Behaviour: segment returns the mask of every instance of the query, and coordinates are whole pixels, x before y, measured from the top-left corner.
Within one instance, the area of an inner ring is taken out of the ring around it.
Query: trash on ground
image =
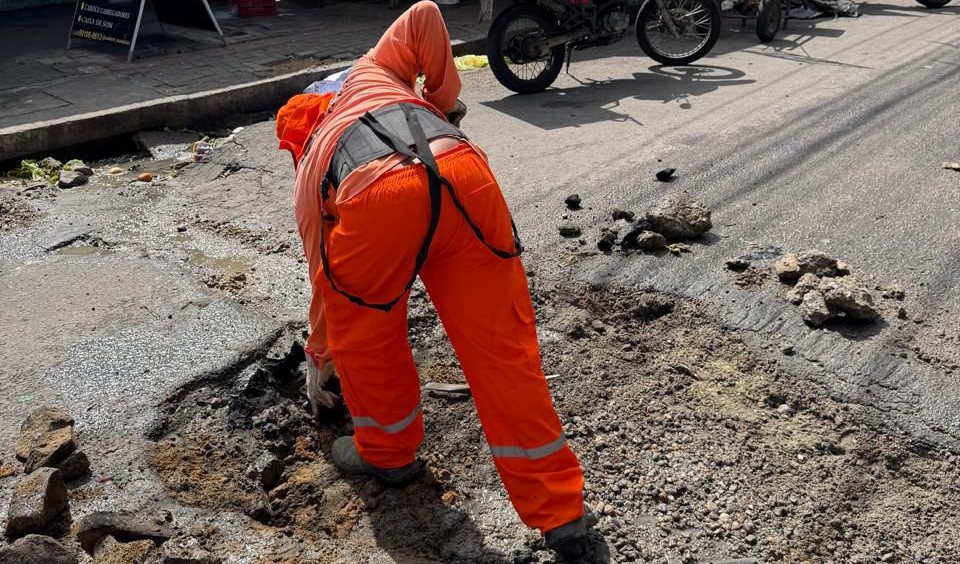
[[[581,208],[581,197],[577,194],[570,194],[565,200],[565,205],[570,209],[575,210]]]
[[[152,182],[153,178],[153,176],[152,172],[145,172],[138,175],[137,180],[143,182]]]
[[[426,391],[444,394],[463,395],[470,395],[470,389],[468,384],[429,382],[424,387]]]
[[[108,171],[109,174],[116,174],[123,173],[124,169],[120,167],[114,166],[115,167],[111,167]]]
[[[204,162],[213,150],[212,146],[205,140],[195,142],[191,146],[192,160],[195,162]]]
[[[666,248],[671,254],[678,255],[685,252],[691,252],[690,246],[683,243],[673,243],[666,246]]]
[[[330,75],[309,85],[303,92],[305,94],[324,94],[332,92],[335,93],[341,89],[350,72],[350,68]]]
[[[960,162],[944,162],[943,164],[943,168],[958,171],[960,171]]]
[[[489,66],[488,56],[484,55],[463,55],[465,56],[455,57],[454,60],[457,70],[460,71],[484,68]]]

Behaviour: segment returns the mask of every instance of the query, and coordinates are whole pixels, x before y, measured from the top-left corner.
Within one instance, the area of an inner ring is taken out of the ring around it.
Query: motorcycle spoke
[[[670,31],[662,13],[645,25],[644,32],[650,42],[660,51],[678,59],[686,56],[698,50],[709,38],[712,24],[710,12],[705,8],[703,2],[713,0],[667,0],[669,14],[680,37],[675,37]]]

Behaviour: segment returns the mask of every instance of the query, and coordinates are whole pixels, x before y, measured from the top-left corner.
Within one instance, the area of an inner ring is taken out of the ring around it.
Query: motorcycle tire
[[[494,75],[503,86],[519,94],[527,94],[543,91],[553,83],[561,71],[564,59],[564,45],[553,47],[547,55],[539,59],[524,62],[516,44],[509,44],[517,38],[508,36],[512,26],[525,21],[534,25],[544,34],[553,34],[559,32],[559,24],[549,11],[532,4],[514,4],[502,12],[491,25],[487,39],[487,50],[489,65]],[[512,68],[510,64],[525,66],[543,63],[542,69],[538,65],[531,67],[533,73],[529,76],[521,76]]]
[[[949,0],[916,0],[921,4],[927,8],[939,8],[943,7],[951,1]]]
[[[769,42],[775,39],[777,34],[780,30],[782,18],[782,7],[781,0],[761,0],[758,9],[756,24],[756,34],[761,42]]]
[[[699,59],[711,50],[719,37],[721,22],[721,11],[717,0],[663,0],[666,8],[670,11],[684,38],[691,32],[696,39],[694,48],[678,52],[668,52],[661,41],[665,38],[669,41],[676,41],[663,22],[658,6],[653,0],[647,0],[639,11],[635,27],[637,40],[640,47],[647,56],[664,65],[687,65]]]

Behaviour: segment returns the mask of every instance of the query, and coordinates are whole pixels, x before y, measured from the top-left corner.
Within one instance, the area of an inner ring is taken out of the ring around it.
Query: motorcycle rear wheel
[[[939,8],[943,7],[951,1],[949,0],[917,0],[919,3],[928,8]]]
[[[636,36],[640,47],[647,56],[664,65],[687,65],[699,59],[712,49],[719,36],[721,21],[720,7],[715,0],[663,0],[667,10],[671,15],[680,37],[676,38],[671,34],[657,5],[653,0],[647,0],[640,9],[636,24]]]
[[[551,85],[560,73],[564,59],[564,46],[560,45],[551,49],[546,55],[536,58],[525,56],[522,51],[525,41],[530,41],[556,34],[559,30],[559,23],[549,12],[535,5],[529,4],[514,4],[501,13],[491,25],[487,40],[487,51],[490,67],[498,81],[509,89],[521,94],[541,92]]]

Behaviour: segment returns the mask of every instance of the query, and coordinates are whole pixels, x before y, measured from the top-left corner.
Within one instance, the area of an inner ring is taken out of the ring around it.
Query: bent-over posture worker
[[[375,47],[358,61],[298,159],[295,208],[313,287],[307,350],[317,369],[329,375],[335,366],[356,434],[335,440],[331,460],[345,473],[370,474],[389,484],[402,484],[420,472],[416,454],[424,434],[419,379],[408,340],[406,303],[413,280],[420,275],[463,367],[498,473],[521,520],[544,533],[547,545],[568,556],[580,556],[586,547],[581,466],[565,440],[541,367],[534,312],[509,210],[485,157],[447,118],[457,122],[466,109],[458,99],[461,87],[441,13],[433,2],[424,1],[414,5],[391,26]],[[421,98],[414,89],[420,74],[426,76]]]

